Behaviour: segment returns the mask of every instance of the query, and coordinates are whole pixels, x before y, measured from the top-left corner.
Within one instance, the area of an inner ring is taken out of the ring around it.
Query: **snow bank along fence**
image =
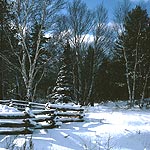
[[[79,122],[84,121],[84,109],[79,106],[75,105],[67,104],[58,104],[60,105],[54,104],[44,104],[38,103],[28,102],[17,100],[0,100],[0,104],[6,105],[12,107],[14,107],[22,111],[8,112],[1,112],[0,115],[0,134],[32,134],[35,129],[49,129],[53,128],[58,127],[63,123],[72,122]]]

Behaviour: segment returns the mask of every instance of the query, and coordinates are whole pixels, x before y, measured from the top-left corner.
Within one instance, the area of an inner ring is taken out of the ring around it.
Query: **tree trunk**
[[[32,101],[33,91],[32,93],[33,89],[32,90],[33,86],[33,79],[31,79],[33,78],[29,79],[27,88],[25,89],[27,90],[26,97],[27,101]]]
[[[92,98],[90,101],[90,97],[91,98],[94,86],[95,78],[96,71],[96,67],[95,56],[94,58],[95,55],[93,50],[93,55],[92,59],[93,57],[91,64],[91,68],[92,66],[91,71],[91,81],[90,86],[87,97],[87,102],[91,104],[93,107],[94,104]],[[97,63],[97,65],[98,65],[98,64]]]
[[[78,91],[77,95],[77,99],[80,104],[81,102],[81,97],[82,91],[82,87],[81,74],[81,67],[80,69],[81,65],[80,67],[81,63],[80,65],[81,62],[79,56],[80,58],[79,49],[78,47],[76,50],[76,56],[77,70],[77,91],[78,89],[77,93]]]
[[[123,53],[125,61],[126,75],[126,79],[128,90],[129,98],[130,104],[132,101],[131,89],[130,85],[131,87],[130,82],[129,75],[129,71],[128,62],[125,49],[123,47]]]
[[[20,89],[18,77],[18,75],[16,75],[16,92],[15,96],[16,94],[16,99],[20,99],[21,98]]]
[[[141,96],[142,94],[141,99],[139,105],[141,106],[143,103],[143,101],[145,97],[145,92],[147,85],[150,72],[150,66],[149,69],[145,77],[145,80],[142,93]]]
[[[30,86],[27,87],[26,100],[30,102],[32,101],[32,90]]]
[[[135,101],[135,88],[136,88],[136,68],[137,68],[137,52],[136,52],[136,56],[135,55],[136,59],[135,59],[135,65],[134,65],[134,74],[133,74],[133,86],[132,86],[132,105],[134,105],[134,101]],[[137,51],[137,50],[136,50]]]
[[[136,48],[135,51],[136,49],[135,56],[135,61],[134,68],[133,72],[134,72],[133,76],[133,80],[132,91],[132,105],[134,105],[135,95],[136,81],[136,73],[138,61],[138,47],[139,45],[138,40],[140,36],[140,28],[139,28],[137,40],[136,44]]]
[[[92,99],[90,100],[93,90],[94,82],[94,76],[93,74],[92,79],[89,91],[87,97],[87,102],[91,104],[91,106],[95,105],[93,104],[93,100]]]

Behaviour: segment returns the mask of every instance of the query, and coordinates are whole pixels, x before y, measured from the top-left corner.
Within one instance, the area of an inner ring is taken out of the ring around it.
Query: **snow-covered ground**
[[[59,128],[52,129],[46,130],[36,130],[33,135],[20,135],[18,136],[0,135],[0,150],[5,149],[3,150],[10,149],[16,146],[16,150],[20,149],[26,141],[27,145],[25,146],[28,147],[29,141],[33,146],[35,150],[112,150],[150,150],[150,110],[141,110],[137,108],[135,109],[123,109],[122,106],[123,106],[121,102],[116,104],[111,102],[110,103],[94,106],[96,107],[85,107],[85,122],[76,122],[64,124]],[[9,112],[15,111],[8,107],[0,105],[0,114],[6,111]],[[30,140],[32,137],[32,142]]]

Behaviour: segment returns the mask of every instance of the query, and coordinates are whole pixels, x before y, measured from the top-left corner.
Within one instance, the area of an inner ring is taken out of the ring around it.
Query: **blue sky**
[[[94,9],[97,5],[103,2],[104,6],[107,8],[109,17],[109,21],[113,20],[113,12],[115,8],[116,7],[118,2],[125,1],[123,0],[83,0],[88,6],[90,9]],[[150,0],[130,0],[132,4],[133,7],[136,5],[141,3],[145,5],[146,7],[147,5],[147,9],[150,10]]]

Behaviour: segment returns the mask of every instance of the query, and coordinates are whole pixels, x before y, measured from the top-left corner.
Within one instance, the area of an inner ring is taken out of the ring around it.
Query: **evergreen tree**
[[[16,42],[17,43],[15,38],[14,37],[15,33],[16,35],[16,31],[13,26],[12,22],[14,18],[14,16],[11,10],[12,10],[12,5],[14,4],[10,3],[12,2],[8,3],[7,0],[1,0],[0,3],[0,40],[0,99],[2,99],[8,97],[8,94],[13,91],[15,87],[13,84],[14,81],[13,81],[15,77],[14,74],[12,74],[14,68],[12,68],[12,63],[10,62],[15,62],[14,56],[12,54],[11,49],[11,45],[12,43],[15,47]],[[10,41],[11,39],[11,43],[10,45]]]
[[[39,23],[36,20],[35,22],[27,34],[25,38],[26,45],[29,53],[30,55],[30,62],[26,57],[25,65],[24,63],[26,72],[27,73],[29,77],[30,75],[28,74],[31,74],[32,66],[36,65],[35,70],[36,70],[34,74],[31,78],[30,80],[32,80],[29,94],[26,93],[26,99],[30,101],[36,99],[34,98],[40,95],[36,95],[37,93],[37,88],[40,83],[40,82],[45,74],[45,69],[51,57],[51,53],[48,49],[47,47],[47,43],[49,39],[44,36],[44,26],[43,26]],[[26,92],[27,90],[29,85],[27,84],[29,83],[25,83],[26,87]],[[28,94],[30,96],[27,96]]]
[[[61,59],[62,63],[62,65],[58,74],[58,79],[57,77],[56,85],[53,90],[52,92],[53,93],[49,95],[50,99],[50,102],[59,103],[59,102],[62,103],[75,102],[74,90],[73,83],[73,72],[72,74],[73,69],[72,58],[72,54],[71,49],[69,43],[67,43],[64,49],[63,55]]]
[[[0,0],[0,9],[1,7],[0,12],[0,57],[1,55],[0,60],[0,99],[3,99],[3,76],[4,78],[3,73],[4,66],[3,61],[2,55],[5,48],[6,49],[6,47],[5,47],[6,45],[3,45],[6,43],[6,39],[4,33],[5,35],[4,30],[4,28],[6,21],[8,11],[7,8],[8,5],[6,1],[2,0],[1,2]]]
[[[148,31],[149,27],[149,20],[148,16],[147,11],[142,9],[140,6],[136,6],[136,8],[129,12],[125,19],[124,26],[124,30],[119,39],[116,43],[116,49],[118,53],[120,58],[119,57],[120,61],[123,57],[124,60],[121,62],[124,62],[126,79],[127,83],[129,98],[131,102],[132,106],[134,104],[134,100],[135,98],[139,98],[141,97],[144,85],[141,83],[145,83],[146,74],[148,73],[148,68],[149,62],[146,56],[150,54],[150,50],[148,45],[149,33]],[[144,68],[145,64],[147,64],[146,67],[145,66]]]
[[[127,94],[126,87],[126,82],[124,72],[124,68],[122,67],[122,63],[114,59],[108,59],[108,58],[104,60],[99,69],[98,73],[95,84],[96,82],[95,88],[97,97],[99,98],[98,101],[98,102],[110,100],[117,100],[124,99],[126,100],[128,98],[126,92]]]
[[[45,37],[44,34],[44,30],[45,28],[37,22],[35,22],[33,27],[29,36],[28,43],[27,41],[28,45],[28,49],[30,49],[30,52],[32,59],[33,62],[36,54],[37,43],[38,44],[39,44],[40,53],[38,57],[39,57],[38,60],[38,64],[39,70],[35,78],[34,83],[36,86],[36,83],[38,83],[37,87],[35,86],[33,88],[33,96],[35,97],[37,97],[44,96],[39,94],[39,93],[43,93],[42,92],[46,95],[44,87],[39,84],[43,84],[41,82],[42,79],[43,81],[48,78],[45,72],[45,71],[43,73],[43,70],[46,70],[46,68],[48,68],[47,64],[49,59],[51,58],[51,53],[48,49],[48,46],[47,48],[49,38]],[[35,94],[34,91],[35,89],[38,90],[38,95],[37,92]],[[40,43],[37,42],[39,37],[40,41]],[[41,74],[43,74],[44,73],[44,74],[41,79]],[[39,32],[40,32],[42,33],[39,34]],[[42,31],[41,29],[42,27]],[[39,36],[40,35],[40,38]],[[43,65],[44,64],[46,65]],[[47,81],[46,82],[47,84]],[[48,87],[48,84],[47,85]]]

